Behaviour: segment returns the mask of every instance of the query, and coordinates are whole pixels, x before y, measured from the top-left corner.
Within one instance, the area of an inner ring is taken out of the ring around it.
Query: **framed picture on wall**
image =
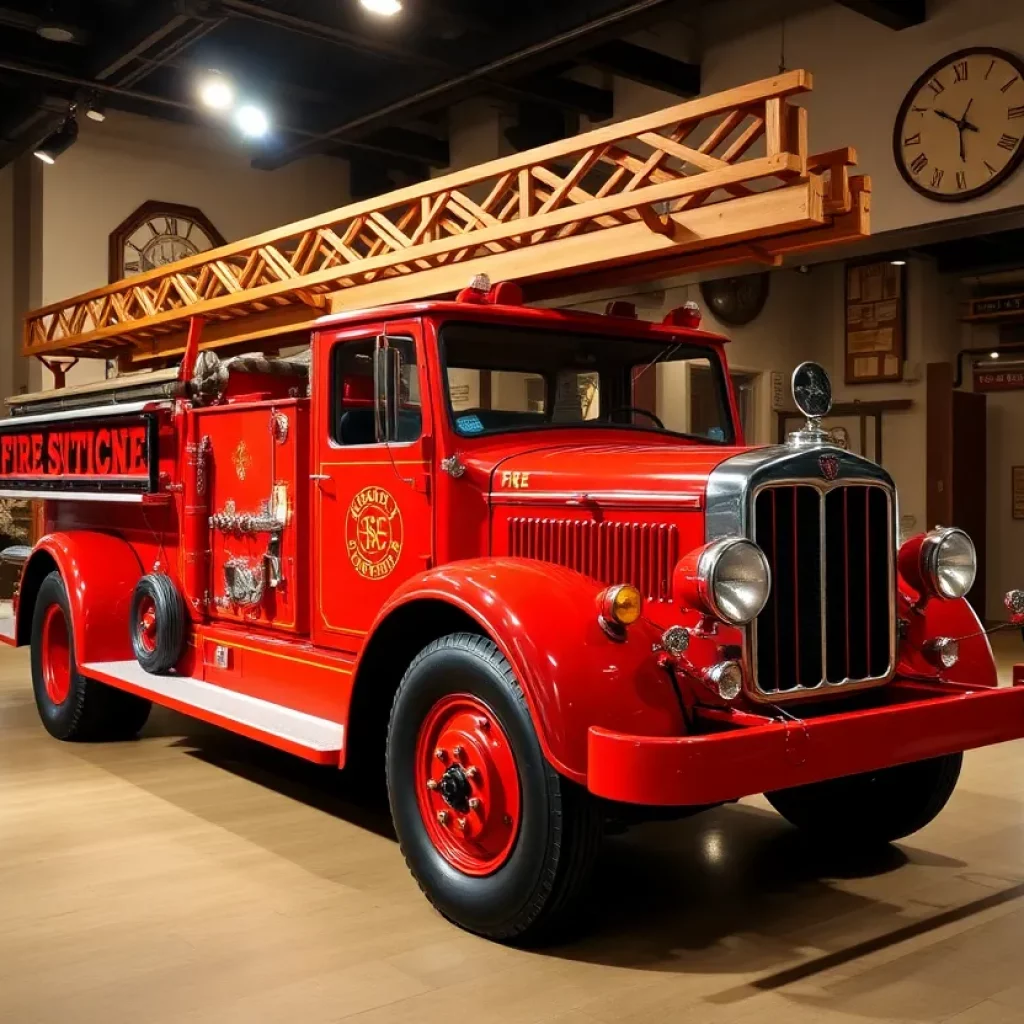
[[[905,355],[906,286],[906,266],[883,260],[870,262],[852,262],[847,264],[845,279],[845,383],[862,384],[902,381]]]
[[[1024,519],[1024,466],[1012,466],[1012,486],[1011,490],[1012,500],[1012,517],[1015,519]]]

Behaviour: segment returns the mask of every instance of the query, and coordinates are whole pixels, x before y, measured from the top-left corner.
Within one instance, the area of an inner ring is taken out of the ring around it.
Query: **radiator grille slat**
[[[754,627],[754,676],[758,690],[767,695],[785,695],[829,685],[840,686],[883,677],[890,671],[891,625],[894,608],[890,498],[886,489],[875,485],[843,484],[824,492],[810,485],[792,484],[764,489],[755,499],[755,540],[764,550],[772,571],[772,594]]]
[[[629,583],[637,587],[647,601],[671,601],[672,572],[680,556],[677,526],[670,524],[512,517],[508,524],[509,555],[534,558],[571,568],[605,583]]]

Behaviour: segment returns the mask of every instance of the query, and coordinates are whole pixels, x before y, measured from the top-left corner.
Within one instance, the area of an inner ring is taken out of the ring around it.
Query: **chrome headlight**
[[[733,625],[743,625],[752,621],[764,608],[770,592],[770,570],[766,557],[759,547],[751,541],[740,538],[724,538],[708,545],[701,554],[697,568],[698,587],[702,601],[714,616]]]
[[[920,562],[921,574],[924,582],[934,594],[949,599],[961,598],[969,592],[975,580],[977,565],[977,559],[974,544],[965,532],[957,528],[945,528],[931,531],[926,536],[921,546]]]

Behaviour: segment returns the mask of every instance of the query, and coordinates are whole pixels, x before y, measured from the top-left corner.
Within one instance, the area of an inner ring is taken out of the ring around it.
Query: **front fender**
[[[416,600],[439,600],[455,606],[475,620],[509,660],[522,687],[546,757],[558,771],[582,783],[587,775],[587,730],[594,725],[638,735],[677,736],[685,730],[679,704],[668,674],[658,666],[653,649],[661,631],[644,619],[628,629],[622,641],[611,639],[599,625],[597,599],[601,585],[571,570],[529,559],[495,558],[450,563],[406,580],[382,609],[373,630],[399,607]]]
[[[933,597],[926,601],[919,611],[912,611],[902,659],[911,670],[926,675],[935,675],[935,669],[918,653],[926,642],[937,637],[958,638],[960,646],[960,656],[956,666],[941,671],[941,678],[946,681],[979,686],[995,686],[998,682],[998,673],[994,656],[988,637],[974,609],[965,598],[952,600]],[[917,594],[901,582],[901,589],[906,600],[915,601]]]
[[[18,607],[17,637],[29,638],[38,585],[55,564],[65,583],[72,614],[76,661],[80,665],[95,661],[120,660],[133,657],[128,628],[130,604],[133,589],[144,571],[133,549],[125,540],[109,534],[83,530],[52,533],[40,538],[23,570],[21,596]]]

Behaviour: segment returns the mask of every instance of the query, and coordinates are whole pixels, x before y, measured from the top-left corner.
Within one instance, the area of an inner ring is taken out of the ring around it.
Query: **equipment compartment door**
[[[385,332],[384,325],[324,334],[315,339],[314,408],[314,456],[311,469],[314,525],[313,582],[313,638],[316,643],[357,652],[382,605],[403,580],[431,566],[433,545],[430,500],[430,424],[429,395],[418,321],[387,324],[388,343],[399,350],[401,383],[397,441],[378,442],[374,373],[375,338]]]

